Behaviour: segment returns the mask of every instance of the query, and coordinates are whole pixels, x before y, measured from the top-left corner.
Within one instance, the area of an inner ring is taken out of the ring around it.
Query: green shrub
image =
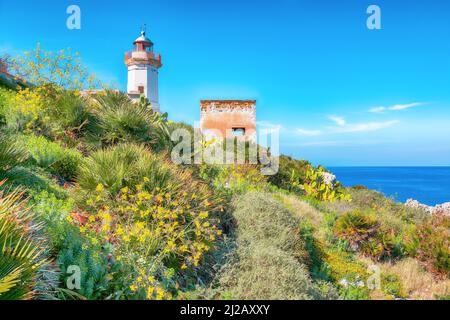
[[[146,143],[155,150],[161,150],[169,147],[170,141],[166,115],[162,115],[156,112],[152,112],[147,103],[133,103],[125,93],[108,91],[95,97],[91,112],[94,117],[92,120],[93,124],[89,126],[89,133],[93,140],[98,140],[101,145],[108,146],[120,143]]]
[[[81,153],[74,149],[65,149],[62,157],[57,161],[53,163],[51,167],[51,171],[55,173],[67,181],[74,181],[77,176],[79,172],[79,168],[83,159]]]
[[[94,245],[89,241],[85,240],[76,229],[71,229],[65,236],[65,240],[58,254],[57,263],[61,270],[61,288],[67,289],[67,282],[73,273],[67,269],[71,266],[79,267],[81,272],[80,289],[72,289],[77,293],[87,299],[103,299],[112,293],[110,278],[108,273],[112,267],[108,257],[109,252],[98,244]]]
[[[279,171],[274,175],[268,177],[269,182],[278,187],[287,190],[297,192],[303,192],[299,187],[305,180],[307,171],[312,167],[308,161],[304,160],[296,160],[288,156],[281,155],[279,158]]]
[[[78,137],[84,132],[89,121],[89,116],[87,104],[84,99],[74,92],[65,91],[53,97],[54,98],[45,110],[45,115],[42,121],[47,128],[48,134],[55,138],[60,138],[69,141]]]
[[[58,143],[49,141],[44,136],[27,135],[18,137],[21,143],[30,153],[32,161],[32,164],[48,170],[53,173],[58,175],[68,181],[73,181],[77,175],[79,166],[82,160],[82,156],[81,153],[74,149],[66,149],[59,145]]]
[[[211,181],[215,188],[224,192],[231,196],[234,194],[242,194],[246,192],[259,190],[262,191],[266,186],[266,177],[261,174],[259,166],[246,164],[247,165],[225,165],[219,166],[216,175],[208,179],[204,177],[205,180]]]
[[[24,135],[18,138],[20,142],[26,147],[30,154],[34,164],[42,168],[48,168],[61,159],[64,155],[64,150],[59,144],[52,142],[48,140],[42,136],[28,135]]]
[[[55,194],[49,192],[45,190],[33,196],[31,201],[32,207],[38,221],[43,222],[43,229],[48,238],[52,246],[53,250],[59,251],[63,244],[66,240],[66,236],[70,229],[74,228],[68,221],[70,214],[74,207],[74,200],[70,198],[64,199],[58,199]]]
[[[121,144],[116,146],[94,152],[90,157],[86,158],[81,166],[79,176],[77,180],[80,186],[85,191],[92,192],[100,183],[113,195],[118,193],[120,189],[126,186],[130,187],[139,183],[145,175],[150,179],[153,187],[161,187],[168,183],[171,179],[175,179],[170,169],[170,165],[165,161],[163,157],[157,156],[148,149],[142,146],[130,144]]]
[[[330,173],[326,171],[323,167],[319,166],[318,168],[311,168],[306,172],[303,185],[300,187],[305,191],[307,195],[311,196],[321,201],[332,201],[341,200],[350,201],[351,199],[350,195],[346,191],[340,184],[339,182],[335,181],[335,177]]]
[[[178,168],[155,156],[156,161],[152,164],[145,160],[146,166],[141,167],[148,176],[144,176],[134,185],[127,185],[121,188],[119,193],[110,192],[99,183],[86,201],[84,217],[80,223],[80,231],[88,237],[92,242],[114,247],[113,256],[124,269],[119,280],[122,290],[116,294],[121,298],[154,299],[169,298],[178,294],[176,283],[194,283],[199,280],[193,276],[202,265],[204,255],[213,249],[217,239],[223,232],[217,228],[217,216],[220,204],[206,184],[194,180],[189,172]],[[167,174],[168,179],[158,179],[158,170]],[[146,156],[151,155],[144,149],[138,149]]]
[[[391,296],[394,298],[406,298],[407,296],[404,288],[400,278],[398,275],[390,274],[382,274],[381,279],[381,285],[382,291],[386,294]]]

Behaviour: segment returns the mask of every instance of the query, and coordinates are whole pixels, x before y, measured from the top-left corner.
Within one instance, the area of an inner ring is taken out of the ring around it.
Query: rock
[[[421,203],[416,200],[412,199],[408,199],[405,204],[408,207],[415,209],[420,209],[424,210],[432,215],[433,207],[426,205],[425,205]]]
[[[450,202],[446,202],[448,203],[445,203],[438,205],[434,207],[434,211],[433,214],[441,214],[450,216]]]
[[[450,216],[450,202],[449,202],[434,206],[429,206],[421,203],[416,200],[412,199],[408,199],[405,204],[408,207],[416,209],[421,209],[431,214],[441,214]]]

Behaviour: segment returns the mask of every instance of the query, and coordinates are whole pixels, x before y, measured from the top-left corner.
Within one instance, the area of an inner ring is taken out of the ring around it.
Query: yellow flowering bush
[[[94,88],[98,87],[99,82],[95,79],[95,75],[89,74],[87,68],[82,65],[78,52],[74,52],[71,48],[64,49],[54,52],[43,50],[38,42],[36,48],[32,51],[26,52],[21,56],[12,59],[10,69],[17,77],[38,87],[44,87],[50,85],[71,90],[81,90],[87,88]]]
[[[93,243],[108,243],[113,245],[114,259],[128,270],[121,277],[121,281],[125,283],[127,288],[124,296],[151,299],[170,299],[177,289],[176,276],[199,266],[203,256],[213,248],[216,240],[222,233],[217,226],[218,221],[213,217],[214,205],[207,200],[211,195],[205,185],[199,184],[194,188],[186,188],[183,182],[177,185],[170,183],[162,188],[152,188],[149,177],[144,177],[140,183],[132,187],[123,187],[111,202],[111,196],[102,184],[98,185],[92,196],[86,202],[87,217],[80,225],[80,231],[91,239]]]
[[[267,180],[265,176],[260,173],[260,168],[255,165],[246,164],[244,165],[225,165],[220,168],[218,173],[214,181],[214,186],[220,190],[224,190],[231,194],[238,193],[244,193],[248,191],[255,191],[264,189],[267,185]]]

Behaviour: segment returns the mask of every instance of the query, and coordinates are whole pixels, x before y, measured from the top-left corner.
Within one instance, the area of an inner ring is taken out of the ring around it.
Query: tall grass
[[[221,291],[226,293],[235,299],[319,299],[336,298],[333,289],[323,284],[324,291],[309,277],[307,268],[305,264],[309,258],[299,233],[300,220],[296,219],[283,206],[273,199],[269,193],[251,192],[237,198],[234,203],[235,208],[234,215],[236,227],[234,234],[236,241],[236,249],[230,260],[221,271],[218,281]]]

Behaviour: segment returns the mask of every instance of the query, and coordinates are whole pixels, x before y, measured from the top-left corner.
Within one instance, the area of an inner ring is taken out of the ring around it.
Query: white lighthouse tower
[[[128,68],[128,80],[127,91],[130,98],[134,100],[139,100],[141,94],[144,94],[151,104],[152,110],[159,112],[160,110],[158,94],[158,69],[162,66],[160,53],[156,57],[153,51],[153,43],[146,37],[145,30],[143,29],[140,36],[133,43],[134,49],[125,54],[125,63]]]

